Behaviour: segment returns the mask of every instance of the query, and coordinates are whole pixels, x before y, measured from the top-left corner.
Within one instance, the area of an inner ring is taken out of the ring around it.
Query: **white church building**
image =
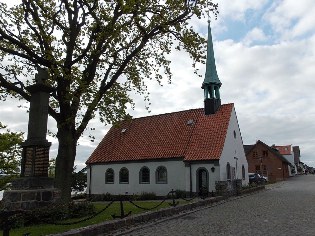
[[[88,169],[88,194],[140,194],[144,192],[153,192],[159,196],[163,196],[173,189],[185,191],[189,193],[197,193],[204,190],[215,191],[216,181],[224,181],[231,182],[236,179],[241,179],[243,186],[248,184],[248,167],[234,104],[221,104],[219,89],[222,86],[217,74],[215,63],[210,25],[208,29],[208,43],[206,69],[206,74],[202,87],[204,91],[204,108],[188,110],[145,117],[124,121],[118,126],[113,126],[102,140],[86,162]]]

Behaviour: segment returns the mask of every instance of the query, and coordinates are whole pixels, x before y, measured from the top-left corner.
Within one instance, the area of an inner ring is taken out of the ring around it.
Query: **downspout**
[[[91,182],[92,178],[92,167],[90,163],[89,166],[89,184],[88,195],[90,200],[91,195],[90,197],[91,193],[91,184],[92,180]]]
[[[190,177],[190,197],[192,197],[192,172],[191,163],[189,163]]]

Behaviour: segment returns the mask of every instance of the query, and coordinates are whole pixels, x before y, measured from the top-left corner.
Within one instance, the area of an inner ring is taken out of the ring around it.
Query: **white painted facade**
[[[88,175],[88,186],[87,190],[92,194],[103,194],[108,193],[116,195],[121,194],[126,194],[130,195],[135,194],[140,194],[144,192],[153,192],[161,196],[165,195],[173,189],[176,190],[185,190],[185,163],[181,160],[169,160],[165,161],[157,161],[135,162],[117,163],[113,163],[98,165],[93,165],[88,168],[87,177]],[[167,183],[156,183],[156,169],[160,166],[164,166],[167,170]],[[142,167],[147,166],[150,171],[150,183],[140,183],[139,173]],[[129,170],[129,183],[119,183],[119,170],[124,167]],[[114,183],[105,183],[105,173],[108,168],[112,168],[114,171]]]
[[[227,181],[227,162],[231,167],[231,180],[238,178],[242,180],[242,186],[248,185],[248,166],[245,154],[241,135],[234,107],[231,114],[228,128],[222,153],[219,161],[215,160],[203,161],[194,161],[185,163],[182,159],[153,160],[151,161],[135,162],[129,161],[117,163],[95,164],[88,166],[87,174],[88,178],[88,185],[87,190],[89,194],[104,194],[109,193],[114,195],[125,194],[129,195],[153,192],[159,196],[164,196],[173,189],[176,190],[183,190],[187,192],[198,192],[198,176],[199,170],[206,170],[207,174],[208,191],[215,191],[215,181]],[[164,166],[167,170],[167,183],[156,183],[156,171],[159,166]],[[150,169],[150,183],[140,183],[140,169],[145,166]],[[124,167],[129,170],[129,183],[119,183],[119,170]],[[105,183],[105,173],[108,168],[114,169],[114,183]],[[242,167],[245,169],[245,178],[243,178]],[[233,176],[233,169],[235,173]]]
[[[220,181],[227,181],[227,163],[229,163],[232,170],[234,167],[235,173],[235,177],[231,169],[231,179],[242,179],[242,185],[244,186],[248,185],[249,180],[248,177],[248,165],[243,146],[243,143],[237,119],[236,113],[234,107],[233,107],[226,137],[224,146],[219,163],[220,165]],[[245,178],[243,178],[242,167],[244,167],[245,171]]]

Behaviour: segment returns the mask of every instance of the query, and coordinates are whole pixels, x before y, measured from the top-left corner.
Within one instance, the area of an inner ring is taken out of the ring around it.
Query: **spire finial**
[[[210,13],[210,9],[209,7],[207,11],[208,19],[208,25],[210,25],[211,19]],[[207,1],[207,6],[209,6],[209,1]]]

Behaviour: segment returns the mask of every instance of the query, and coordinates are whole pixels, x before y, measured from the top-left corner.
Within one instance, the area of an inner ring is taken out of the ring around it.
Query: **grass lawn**
[[[30,236],[37,236],[58,233],[64,232],[73,229],[91,225],[103,222],[107,220],[113,219],[111,214],[120,215],[120,206],[119,202],[114,202],[110,207],[100,214],[93,218],[89,220],[79,223],[71,225],[59,225],[45,224],[26,227],[15,229],[10,230],[10,236],[20,236],[26,233],[30,233]],[[126,215],[129,211],[133,212],[130,214],[136,214],[143,213],[149,210],[142,210],[134,206],[128,202],[124,202],[124,210]],[[159,204],[159,201],[154,202],[146,201],[137,201],[136,204],[142,207],[147,208],[151,208]],[[97,212],[101,211],[108,203],[94,203]],[[168,200],[156,209],[170,207],[169,203],[172,201]],[[72,220],[62,221],[61,223],[78,221],[80,219],[74,219]],[[181,205],[185,201],[179,201]]]

